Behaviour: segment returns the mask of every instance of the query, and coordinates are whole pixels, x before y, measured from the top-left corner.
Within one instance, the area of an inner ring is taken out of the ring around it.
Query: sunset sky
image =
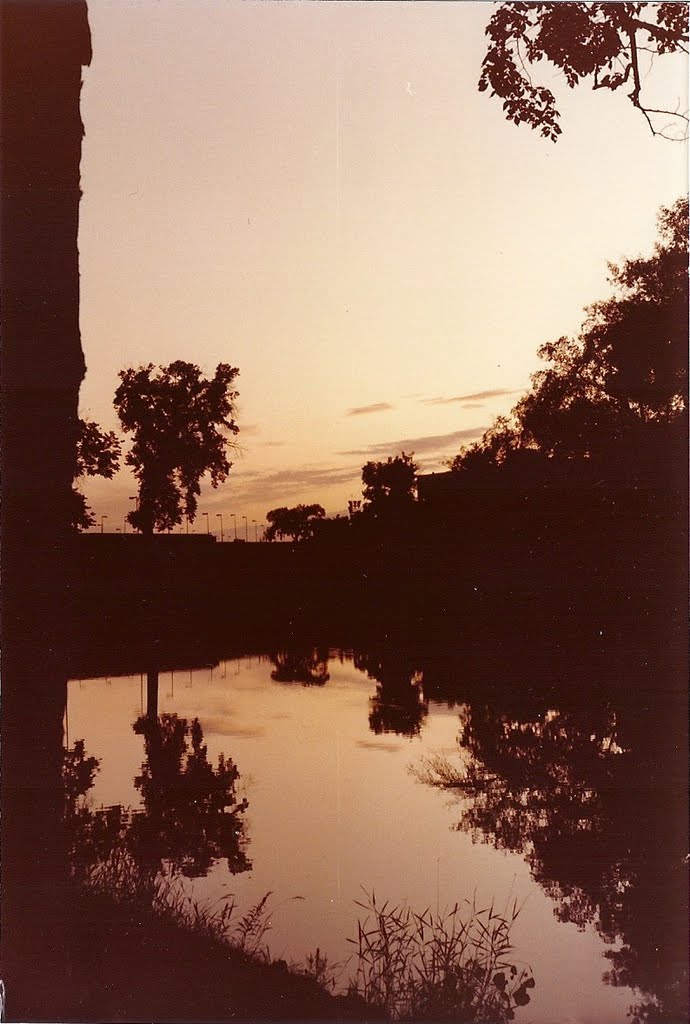
[[[222,0],[89,0],[94,62],[84,73],[81,225],[82,339],[88,369],[81,396],[81,414],[118,430],[112,399],[120,368],[187,359],[212,372],[220,360],[239,367],[239,451],[226,484],[203,489],[199,510],[258,520],[274,506],[318,501],[333,515],[361,494],[361,466],[368,460],[411,450],[424,471],[435,470],[514,405],[538,365],[537,346],[579,328],[583,306],[607,294],[607,262],[649,250],[655,239],[657,210],[687,188],[687,146],[654,138],[625,95],[567,89],[544,65],[535,76],[555,90],[564,133],[556,145],[504,120],[500,103],[476,88],[492,3],[331,3]],[[124,471],[112,481],[92,480],[84,489],[97,516],[108,515],[106,529],[120,528],[136,484]],[[686,106],[685,63],[672,57],[648,71],[649,92]]]

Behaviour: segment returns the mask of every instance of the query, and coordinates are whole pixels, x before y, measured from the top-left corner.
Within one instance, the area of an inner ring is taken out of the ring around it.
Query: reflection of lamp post
[[[245,523],[245,541],[248,541],[248,526],[247,517],[248,516],[244,515],[240,518],[244,519]]]
[[[221,533],[221,542],[222,544],[224,540],[223,521],[223,513],[219,513],[215,516],[220,519]]]
[[[234,521],[234,540],[237,541],[237,529],[236,514],[231,514]]]
[[[104,531],[104,520],[108,518],[108,516],[106,515],[102,515],[101,518],[100,531],[102,535]]]
[[[210,524],[209,513],[207,512],[203,512],[205,513],[201,513],[206,517],[207,523],[207,535],[211,534],[210,533]]]

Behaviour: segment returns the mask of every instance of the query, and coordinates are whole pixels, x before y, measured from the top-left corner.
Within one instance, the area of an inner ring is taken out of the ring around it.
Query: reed
[[[531,1001],[528,992],[535,984],[530,968],[513,963],[510,930],[521,910],[515,901],[505,914],[490,906],[480,910],[473,899],[434,914],[429,908],[419,914],[406,904],[378,904],[373,891],[364,902],[356,902],[366,915],[358,921],[358,938],[348,940],[355,945],[357,968],[348,988],[350,993],[383,1010],[390,1019],[401,1021],[422,1020],[474,1022],[478,1024],[497,1024],[514,1019],[516,1009]]]

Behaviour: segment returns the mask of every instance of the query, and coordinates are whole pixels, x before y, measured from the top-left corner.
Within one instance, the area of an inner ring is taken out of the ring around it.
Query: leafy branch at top
[[[562,73],[571,89],[586,79],[591,79],[593,89],[607,89],[612,92],[631,85],[628,97],[645,118],[653,135],[676,141],[687,139],[688,111],[670,104],[665,108],[652,107],[643,98],[643,79],[640,67],[640,53],[647,53],[654,57],[688,51],[688,17],[686,5],[677,3],[596,3],[584,2],[538,3],[511,2],[502,4],[491,17],[486,32],[489,42],[478,85],[480,91],[486,91],[502,100],[506,118],[517,124],[525,123],[555,143],[562,131],[555,98],[550,88],[532,83],[527,66],[546,60]]]

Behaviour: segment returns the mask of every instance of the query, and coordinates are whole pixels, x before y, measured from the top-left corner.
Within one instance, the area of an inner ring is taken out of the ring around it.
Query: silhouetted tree
[[[121,450],[121,441],[113,431],[102,431],[97,423],[79,418],[78,425],[76,470],[75,481],[84,476],[101,476],[110,480],[119,469]],[[84,497],[75,486],[73,492],[74,507],[73,524],[79,529],[87,529],[95,524],[95,518]]]
[[[344,542],[350,534],[352,518],[341,515],[334,516],[314,521],[313,536],[321,543],[332,548],[336,548]]]
[[[518,403],[510,418],[500,417],[479,442],[459,454],[451,468],[467,473],[485,473],[492,468],[509,465],[526,452],[538,452],[550,459],[552,472],[574,461],[589,464],[596,479],[627,478],[629,482],[650,473],[662,480],[665,467],[672,472],[678,470],[685,436],[688,365],[688,277],[687,262],[688,200],[683,198],[659,214],[660,238],[651,257],[631,259],[610,267],[610,278],[615,290],[613,297],[590,306],[580,337],[544,344],[538,353],[549,365],[532,376],[532,390]]]
[[[679,52],[687,53],[688,31],[687,10],[679,3],[598,3],[586,2],[540,3],[511,2],[500,4],[490,20],[486,32],[489,42],[479,81],[479,91],[488,90],[502,101],[506,117],[516,124],[525,123],[554,142],[561,133],[555,98],[550,89],[533,83],[527,67],[546,60],[564,75],[569,88],[573,88],[588,78],[594,89],[618,90],[624,88],[629,99],[645,118],[653,134],[672,139],[685,139],[688,125],[687,110],[680,110],[680,103],[662,110],[650,106],[642,97],[646,69],[643,65],[643,55],[659,56]]]
[[[178,360],[166,367],[150,365],[121,371],[114,403],[124,430],[133,434],[133,445],[125,460],[133,469],[139,484],[138,508],[127,515],[132,526],[149,535],[156,529],[170,529],[181,522],[183,517],[195,518],[201,478],[208,472],[214,487],[226,478],[232,465],[226,454],[238,429],[233,417],[238,392],[231,389],[239,370],[221,362],[211,380],[203,378],[199,366]]]
[[[271,679],[277,682],[285,683],[298,682],[305,686],[322,686],[331,678],[328,671],[328,649],[314,648],[305,651],[285,650],[278,650],[269,656],[275,667],[271,674]]]
[[[590,364],[601,368],[603,390],[610,396],[645,421],[676,418],[685,407],[688,379],[688,198],[683,196],[673,207],[662,209],[659,216],[660,238],[651,257],[625,260],[621,265],[610,265],[611,280],[618,293],[608,300],[591,306],[582,339],[584,359]]]
[[[302,541],[313,537],[316,524],[325,517],[325,510],[320,504],[305,505],[301,504],[292,508],[282,507],[271,510],[265,515],[269,524],[264,535],[267,542],[289,537],[296,541]]]
[[[394,457],[389,456],[385,462],[368,461],[362,469],[364,511],[376,515],[388,512],[398,512],[411,506],[415,502],[417,466],[414,462],[413,454],[402,453]]]

